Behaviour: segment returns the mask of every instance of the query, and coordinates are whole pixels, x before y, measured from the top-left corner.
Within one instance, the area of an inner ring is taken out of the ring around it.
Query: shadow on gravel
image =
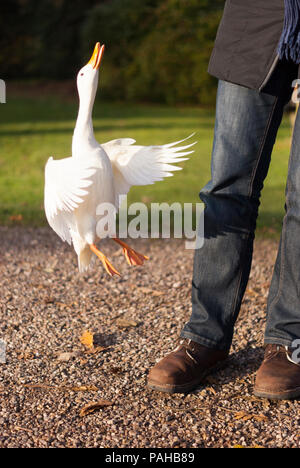
[[[93,340],[94,346],[97,346],[106,347],[115,345],[117,342],[118,337],[116,333],[107,334],[99,333],[93,335]]]
[[[228,364],[224,369],[227,379],[226,383],[227,383],[234,379],[244,377],[257,371],[263,359],[264,353],[264,348],[262,347],[253,348],[251,345],[248,345],[244,348],[236,352],[232,352],[229,357]]]
[[[243,349],[237,352],[231,352],[231,353],[228,359],[221,369],[212,372],[196,390],[197,392],[207,386],[211,386],[212,383],[218,386],[226,385],[250,376],[254,375],[257,371],[263,359],[264,353],[264,347],[253,348],[250,344]]]

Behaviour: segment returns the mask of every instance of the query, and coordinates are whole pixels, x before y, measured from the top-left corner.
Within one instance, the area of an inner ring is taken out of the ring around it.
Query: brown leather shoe
[[[190,340],[185,339],[176,349],[161,360],[150,370],[148,377],[148,386],[152,389],[164,392],[173,393],[183,393],[188,392],[196,388],[207,374],[228,357],[228,351],[224,351],[208,348]]]
[[[284,400],[296,398],[300,396],[300,365],[291,360],[291,352],[283,346],[272,344],[266,345],[264,360],[257,373],[254,389],[254,395],[259,397],[271,399],[282,399]]]

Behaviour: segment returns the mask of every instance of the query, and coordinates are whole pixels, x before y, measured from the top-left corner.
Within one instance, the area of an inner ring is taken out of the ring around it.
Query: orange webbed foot
[[[92,245],[91,243],[90,248],[95,255],[100,259],[107,273],[111,276],[112,276],[116,275],[121,276],[121,275],[116,269],[109,261],[105,255],[93,244]]]
[[[149,257],[146,256],[136,251],[129,246],[124,242],[119,239],[115,238],[114,241],[118,243],[118,244],[122,246],[124,255],[129,265],[143,265],[145,261],[145,260],[149,260]]]

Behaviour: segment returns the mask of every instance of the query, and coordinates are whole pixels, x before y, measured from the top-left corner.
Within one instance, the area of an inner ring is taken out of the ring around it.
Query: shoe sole
[[[147,384],[148,388],[161,392],[172,394],[177,393],[187,393],[195,389],[200,384],[203,379],[207,374],[202,376],[201,377],[201,378],[188,384],[180,385],[174,385],[176,386],[166,384],[165,386],[158,385],[150,381],[149,380]]]
[[[225,359],[227,360],[222,361],[215,366],[202,373],[200,377],[193,381],[187,384],[177,385],[171,385],[167,384],[163,385],[156,384],[155,382],[148,380],[147,385],[150,389],[162,392],[171,394],[178,393],[187,393],[191,391],[196,389],[201,383],[205,377],[214,372],[220,370],[225,367],[229,360],[229,358]]]
[[[289,400],[296,399],[300,397],[300,389],[298,386],[298,388],[284,392],[280,393],[270,393],[265,391],[261,391],[258,389],[253,392],[256,397],[268,399],[281,400]]]

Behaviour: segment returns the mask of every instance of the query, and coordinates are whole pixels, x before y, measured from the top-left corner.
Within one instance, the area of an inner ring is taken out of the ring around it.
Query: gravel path
[[[111,241],[104,243],[103,248],[112,262],[123,274],[122,278],[108,278],[98,262],[89,274],[80,275],[77,270],[75,253],[47,229],[0,228],[0,279],[1,285],[0,308],[1,313],[0,336],[7,344],[6,364],[0,364],[0,447],[178,447],[182,448],[207,447],[261,446],[266,447],[300,447],[300,401],[278,402],[258,399],[252,395],[253,377],[263,356],[262,341],[263,337],[265,305],[277,247],[276,241],[256,240],[251,276],[236,329],[229,365],[217,374],[210,376],[196,392],[186,395],[168,395],[148,390],[145,384],[147,371],[156,360],[175,347],[179,332],[190,313],[190,285],[193,252],[185,250],[182,241],[142,240],[134,243],[141,252],[150,255],[151,259],[143,268],[130,268],[125,262],[117,246]],[[83,345],[80,339],[87,330],[93,335],[93,348]],[[89,414],[81,410],[90,402],[100,402],[101,408]]]

